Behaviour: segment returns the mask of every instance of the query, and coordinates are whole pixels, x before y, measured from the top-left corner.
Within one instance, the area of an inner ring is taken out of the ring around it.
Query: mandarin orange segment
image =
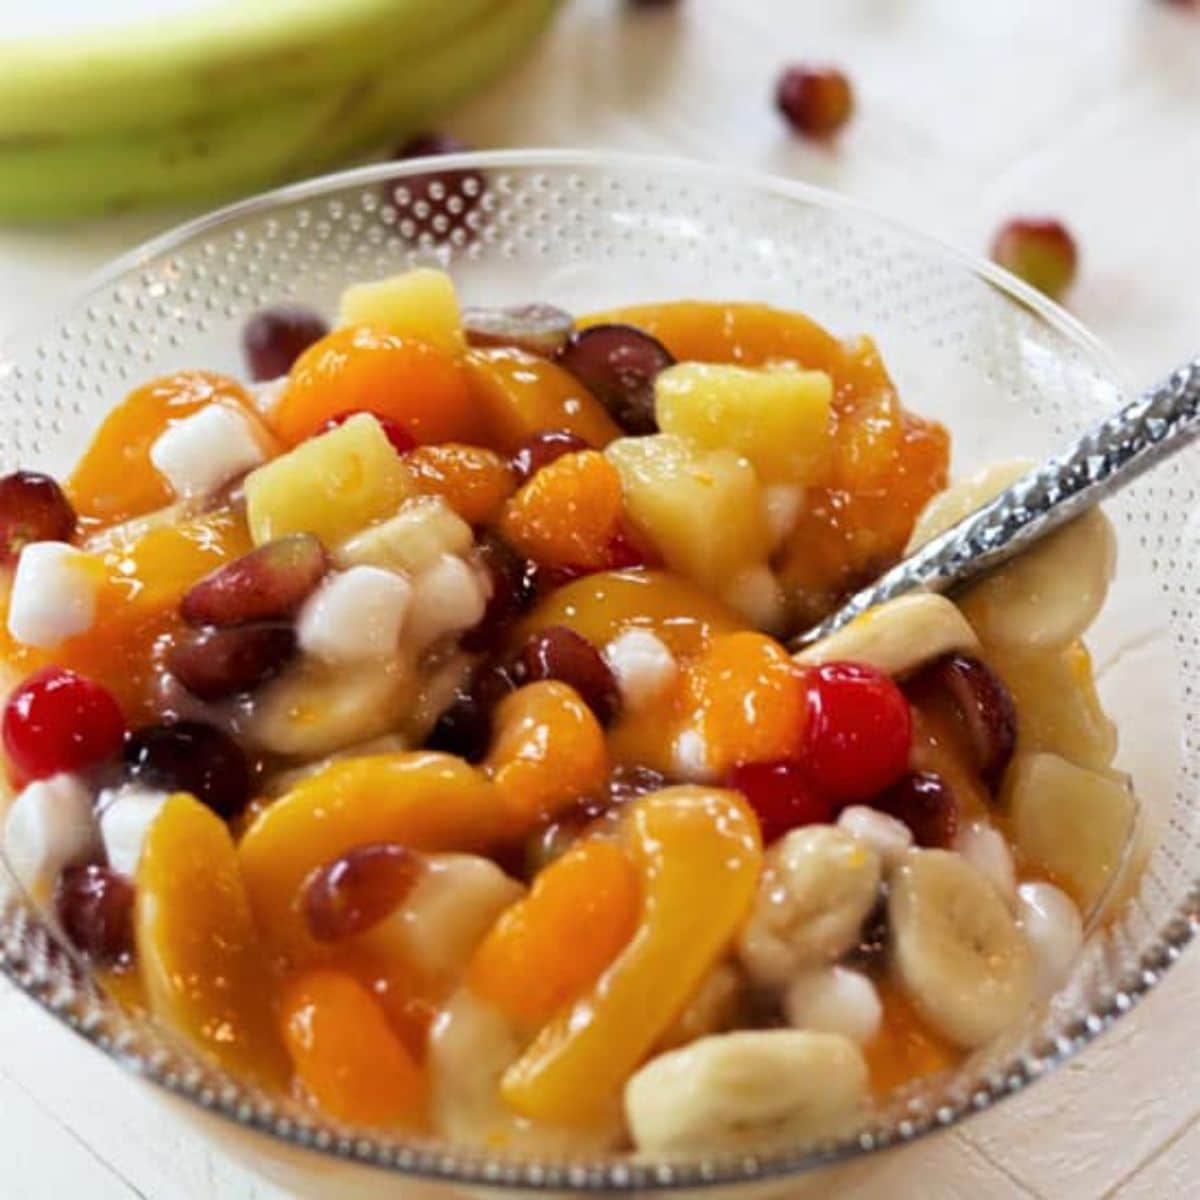
[[[503,1075],[501,1087],[504,1100],[524,1116],[566,1124],[586,1122],[606,1110],[730,943],[751,905],[763,857],[756,818],[737,794],[714,789],[677,786],[646,797],[632,805],[623,830],[624,842],[637,870],[642,894],[642,916],[633,938],[587,992],[544,1026],[528,1049]]]
[[[960,1053],[930,1030],[922,1020],[901,990],[884,980],[879,985],[883,1016],[880,1032],[864,1047],[873,1092],[881,1098],[902,1084],[952,1068],[961,1060]]]
[[[271,950],[298,963],[327,959],[329,952],[311,937],[299,907],[302,886],[312,871],[356,847],[378,842],[396,842],[417,850],[481,850],[499,841],[506,828],[506,816],[495,790],[483,774],[460,759],[433,751],[360,757],[336,762],[302,782],[267,808],[247,830],[238,847],[238,856],[256,921]]]
[[[619,529],[623,511],[621,479],[615,467],[597,451],[584,451],[563,456],[537,472],[506,505],[501,521],[501,532],[518,551],[540,564],[600,569],[610,563],[612,542]]]
[[[301,1089],[323,1112],[346,1123],[379,1126],[417,1123],[423,1114],[425,1090],[423,1073],[368,991],[351,976],[327,968],[303,972],[287,982],[281,1002],[280,1027]]]
[[[286,1060],[271,1010],[273,982],[253,921],[232,840],[221,818],[188,794],[170,796],[147,832],[136,875],[135,936],[138,961],[151,1012],[213,1056],[224,1067],[268,1086],[280,1086],[287,1076]]]
[[[600,648],[627,629],[640,628],[653,632],[678,656],[694,656],[717,634],[739,630],[745,622],[701,587],[673,573],[656,570],[628,570],[592,574],[559,587],[537,605],[514,631],[513,646],[523,645],[531,635],[549,626],[566,625]]]
[[[493,741],[483,767],[491,776],[514,837],[525,834],[541,821],[557,814],[580,798],[597,793],[608,775],[608,757],[603,731],[592,711],[573,688],[557,681],[541,681],[521,688],[502,701],[495,711]]]
[[[506,461],[493,451],[486,448],[459,443],[420,446],[405,455],[405,463],[416,479],[417,485],[422,492],[442,496],[460,517],[469,524],[478,526],[492,523],[516,488],[517,480]]]
[[[739,763],[776,761],[796,756],[806,724],[806,696],[802,671],[779,643],[764,635],[748,631],[715,637],[702,655],[687,666],[683,688],[682,715],[686,724],[700,733],[706,749],[707,765],[720,773]]]
[[[337,329],[307,349],[294,364],[286,386],[267,420],[285,445],[294,445],[317,432],[330,418],[354,411],[369,411],[397,422],[419,443],[486,440],[484,422],[470,392],[463,367],[455,356],[430,344],[368,325],[353,325]]]
[[[476,951],[468,970],[467,982],[477,995],[503,1011],[515,1022],[534,1029],[589,989],[633,935],[640,914],[640,885],[637,871],[624,849],[613,842],[587,839],[576,844],[536,876],[528,896],[505,911]]]
[[[551,361],[515,348],[475,349],[466,354],[466,368],[472,396],[489,424],[488,442],[502,453],[512,454],[534,434],[547,430],[568,430],[599,449],[622,434],[601,404],[568,372]]]
[[[108,526],[171,504],[174,497],[171,487],[150,462],[150,449],[161,434],[170,426],[215,401],[234,404],[253,414],[253,405],[245,389],[234,380],[208,371],[186,371],[156,379],[137,389],[109,413],[64,486],[84,525]]]

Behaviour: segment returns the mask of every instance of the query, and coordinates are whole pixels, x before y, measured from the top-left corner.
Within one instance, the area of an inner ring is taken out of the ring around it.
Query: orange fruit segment
[[[279,1021],[300,1089],[327,1114],[346,1123],[379,1126],[414,1123],[422,1117],[425,1091],[423,1073],[401,1040],[393,1033],[381,1008],[361,984],[348,975],[330,969],[314,969],[291,979],[284,990]]]
[[[188,1037],[226,1068],[266,1086],[281,1086],[287,1077],[286,1060],[271,1011],[272,978],[255,929],[232,840],[221,818],[188,794],[170,796],[147,832],[136,876],[135,936],[138,961],[151,1013]]]
[[[598,451],[585,451],[565,455],[539,470],[506,504],[499,527],[507,540],[522,554],[544,565],[596,569],[611,563],[612,544],[620,526],[623,510],[621,478],[614,466]]]
[[[638,872],[642,895],[642,916],[633,938],[585,994],[543,1026],[531,1045],[501,1078],[503,1099],[523,1116],[564,1124],[586,1123],[605,1111],[730,943],[751,905],[763,857],[756,818],[740,797],[728,791],[678,786],[649,796],[633,804],[624,827],[624,842]]]
[[[249,395],[237,381],[212,372],[185,371],[154,380],[138,388],[109,413],[65,484],[65,490],[86,528],[115,524],[169,505],[174,497],[171,487],[150,462],[150,450],[165,429],[215,401],[233,404],[255,414]]]
[[[486,448],[459,443],[420,446],[405,455],[405,464],[416,478],[418,488],[424,493],[442,496],[458,515],[469,524],[476,526],[490,524],[496,520],[505,503],[515,490],[517,481],[506,461],[493,451]]]
[[[598,449],[622,434],[603,407],[570,373],[551,361],[517,349],[501,348],[470,350],[465,361],[472,397],[489,424],[488,442],[504,454],[512,454],[534,434],[550,429],[570,431]]]
[[[575,844],[536,876],[529,894],[503,913],[476,951],[468,970],[467,982],[478,996],[499,1008],[515,1022],[535,1029],[586,991],[628,942],[638,923],[640,908],[640,888],[637,870],[622,847],[610,841],[586,840]]]
[[[315,433],[331,418],[348,412],[367,411],[395,420],[419,443],[486,440],[484,422],[469,390],[459,358],[428,343],[368,325],[340,327],[307,349],[294,363],[285,388],[267,420],[282,441],[291,447]]]

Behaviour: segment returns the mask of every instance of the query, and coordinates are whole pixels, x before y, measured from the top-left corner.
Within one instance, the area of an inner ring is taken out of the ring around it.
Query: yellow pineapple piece
[[[251,473],[245,480],[247,516],[252,539],[258,545],[295,532],[312,532],[330,547],[395,512],[403,500],[417,492],[415,481],[374,417],[361,413],[334,430],[310,439]]]
[[[826,372],[789,369],[762,369],[689,362],[667,369],[655,381],[656,418],[663,432],[683,437],[706,449],[728,448],[748,458],[763,483],[815,483],[824,472],[830,456],[832,383]]]
[[[445,555],[466,556],[475,541],[471,528],[441,496],[421,495],[405,501],[396,515],[355,535],[338,550],[336,557],[340,566],[368,565],[415,575],[433,565]]]
[[[380,280],[351,285],[341,294],[339,324],[366,324],[400,335],[414,338],[455,354],[465,349],[460,308],[452,280],[445,272],[430,268],[418,268]]]
[[[721,595],[747,569],[764,565],[771,545],[761,486],[749,461],[730,450],[701,450],[677,435],[659,434],[654,436],[618,439],[604,451],[620,473],[626,513],[662,553],[669,567]]]

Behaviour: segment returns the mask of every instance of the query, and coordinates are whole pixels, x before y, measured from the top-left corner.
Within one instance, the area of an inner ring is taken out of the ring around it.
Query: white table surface
[[[1000,220],[1019,210],[1061,213],[1081,241],[1084,271],[1070,307],[1114,348],[1136,383],[1200,350],[1200,19],[1157,0],[681,0],[678,12],[628,13],[621,0],[574,0],[552,34],[514,74],[446,123],[476,146],[579,145],[665,152],[773,170],[845,191],[967,249],[981,249]],[[1035,1088],[956,1130],[797,1186],[797,1195],[952,1197],[1157,1200],[1200,1192],[1200,1057],[1195,1051],[1196,1012],[1200,1006],[1200,951],[1186,955],[1159,989],[1097,1044]],[[7,1200],[83,1200],[278,1200],[286,1194],[223,1158],[121,1070],[62,1030],[10,986],[0,986],[0,1196]],[[163,215],[63,230],[0,233],[0,332],[57,301],[88,270],[174,220]],[[790,57],[825,58],[845,65],[857,87],[860,113],[833,150],[790,139],[768,103],[775,72]]]

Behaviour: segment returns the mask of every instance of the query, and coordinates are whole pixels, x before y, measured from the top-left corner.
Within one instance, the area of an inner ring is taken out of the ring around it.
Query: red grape
[[[928,848],[947,848],[952,844],[959,825],[959,810],[954,794],[942,776],[931,772],[919,772],[906,775],[885,792],[870,801],[870,806],[896,818],[908,826],[917,845]]]
[[[1074,281],[1078,266],[1078,248],[1068,229],[1057,219],[1045,217],[1022,217],[1009,220],[996,234],[991,250],[991,256],[995,262],[1053,299],[1059,299]]]
[[[125,721],[114,698],[103,686],[70,670],[52,666],[44,668],[25,680],[9,697],[3,713],[3,743],[14,768],[26,779],[37,779],[91,767],[118,753],[125,735]]]
[[[495,664],[480,667],[469,686],[460,691],[452,703],[440,716],[426,743],[426,747],[457,755],[473,763],[481,762],[489,749],[492,727],[492,713],[496,705],[517,686],[507,669]]]
[[[834,815],[835,805],[816,791],[798,762],[785,760],[767,763],[745,763],[734,767],[727,776],[725,786],[741,792],[758,817],[764,844],[770,844],[794,828],[805,825],[830,821]]]
[[[654,406],[654,380],[661,371],[673,365],[675,360],[663,344],[647,333],[633,326],[620,324],[601,324],[573,333],[557,357],[557,361],[572,374],[604,405],[618,425],[629,434],[649,434],[657,431]]]
[[[575,689],[602,723],[610,722],[619,708],[619,692],[615,678],[600,653],[587,638],[565,626],[551,626],[532,636],[522,649],[517,666],[517,678],[522,683],[557,679]]]
[[[591,449],[587,441],[569,430],[550,429],[538,432],[524,442],[511,458],[509,465],[522,485],[538,471],[565,455]]]
[[[166,661],[169,670],[192,694],[205,701],[214,701],[249,692],[277,675],[293,656],[297,647],[296,634],[290,625],[261,623],[221,629],[214,627],[184,630],[175,639],[167,654]]]
[[[251,378],[256,381],[270,380],[287,374],[300,354],[329,332],[329,326],[321,316],[312,310],[297,306],[280,306],[260,311],[248,321],[242,335],[243,351]]]
[[[302,895],[303,910],[309,930],[314,938],[323,942],[336,942],[363,932],[388,916],[409,894],[424,869],[424,861],[420,855],[399,844],[377,843],[355,848],[328,864],[313,871],[304,884]]]
[[[298,533],[270,542],[219,568],[198,582],[183,596],[180,606],[181,616],[190,624],[224,627],[260,621],[286,620],[294,616],[328,570],[328,558],[319,540],[309,533]]]
[[[477,546],[482,564],[489,577],[490,593],[483,616],[478,624],[464,634],[460,642],[464,649],[473,652],[491,649],[498,644],[513,622],[528,608],[534,597],[535,574],[532,565],[495,534],[488,533],[481,537]]]
[[[824,66],[794,65],[785,70],[779,79],[776,90],[776,106],[796,132],[814,138],[827,138],[840,130],[850,119],[854,106],[853,90],[845,74],[836,68]]]
[[[250,797],[252,783],[250,767],[242,750],[230,736],[213,726],[197,721],[180,721],[174,723],[142,727],[132,733],[126,743],[123,757],[130,776],[139,782],[170,792],[187,792],[223,817],[232,817],[242,810]]]
[[[829,663],[808,671],[808,716],[801,758],[806,773],[820,793],[844,804],[870,799],[894,783],[906,771],[911,737],[911,714],[906,699],[891,677],[867,665],[852,663]]]
[[[58,919],[69,940],[86,958],[98,965],[109,967],[128,961],[134,952],[133,917],[134,887],[128,879],[104,866],[88,865],[67,867],[58,878],[54,900]]]
[[[511,347],[544,357],[552,357],[563,347],[574,327],[572,315],[550,304],[533,303],[519,306],[495,308],[469,307],[463,310],[463,328],[469,345],[482,348],[497,347]]]
[[[948,692],[962,720],[975,768],[984,780],[994,785],[1003,773],[1015,750],[1018,725],[1017,709],[1008,688],[993,670],[980,660],[962,655],[952,655],[936,664],[923,675],[923,679],[933,679]]]
[[[0,565],[15,562],[25,544],[41,541],[69,541],[75,532],[77,520],[74,509],[58,483],[48,476],[30,471],[18,471],[0,479]]]
[[[365,409],[341,412],[331,417],[321,426],[320,433],[328,432],[339,427],[351,418],[364,412],[374,417],[381,427],[388,440],[398,454],[403,455],[415,448],[417,444],[414,438],[400,425],[393,419]]]

